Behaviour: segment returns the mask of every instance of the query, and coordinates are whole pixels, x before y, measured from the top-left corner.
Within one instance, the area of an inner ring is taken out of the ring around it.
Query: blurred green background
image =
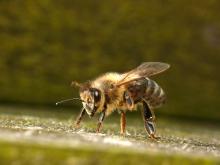
[[[136,1],[131,0],[125,1],[120,0],[102,1],[77,1],[59,0],[55,1],[49,0],[29,0],[25,1],[13,0],[0,0],[0,104],[55,106],[55,102],[61,99],[73,97],[78,95],[78,91],[70,87],[71,80],[76,80],[82,82],[95,77],[107,71],[114,71],[123,72],[131,69],[145,61],[159,61],[171,64],[171,68],[165,73],[152,77],[161,85],[168,95],[168,101],[166,105],[157,111],[160,115],[178,117],[211,120],[220,120],[220,78],[219,74],[220,52],[220,1],[215,0],[201,1],[150,0],[146,1],[142,0]],[[72,106],[80,107],[80,103],[76,103]]]

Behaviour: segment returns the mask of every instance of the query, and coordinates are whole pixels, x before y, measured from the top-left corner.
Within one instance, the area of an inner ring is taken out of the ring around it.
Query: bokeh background
[[[125,1],[120,0],[102,1],[92,0],[94,1],[60,0],[55,1],[49,0],[29,0],[25,1],[13,0],[0,0],[0,104],[39,106],[53,106],[57,100],[78,96],[78,91],[70,87],[71,80],[76,80],[82,82],[95,77],[107,71],[114,71],[123,72],[131,69],[145,61],[159,61],[171,64],[171,68],[162,74],[153,77],[164,89],[168,96],[168,103],[156,112],[162,116],[218,121],[220,117],[220,77],[219,73],[220,53],[220,1],[216,0],[203,1],[177,0],[143,0],[135,1],[131,0]],[[81,103],[75,103],[71,106],[79,107]]]

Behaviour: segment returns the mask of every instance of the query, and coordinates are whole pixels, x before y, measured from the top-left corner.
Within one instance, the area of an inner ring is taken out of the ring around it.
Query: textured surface
[[[54,158],[50,161],[60,164],[61,158],[70,163],[74,161],[88,163],[103,163],[110,159],[115,159],[116,162],[129,162],[140,161],[142,164],[146,159],[151,161],[147,163],[197,163],[217,163],[220,159],[220,134],[218,126],[210,124],[183,121],[179,122],[171,119],[158,119],[158,134],[161,138],[157,142],[147,138],[140,115],[133,117],[128,117],[127,122],[128,124],[126,137],[121,137],[119,133],[119,115],[110,116],[106,121],[101,134],[95,134],[96,120],[90,120],[87,118],[82,122],[82,127],[76,130],[71,127],[72,122],[72,118],[76,118],[76,114],[66,110],[50,109],[50,111],[44,108],[40,108],[34,110],[27,108],[14,109],[13,107],[0,107],[0,145],[1,143],[0,156],[2,162],[15,162],[36,164],[39,160],[46,164],[50,162],[49,157]],[[103,154],[108,156],[104,157],[98,157]],[[24,151],[21,156],[20,151]],[[30,157],[33,159],[28,159]]]

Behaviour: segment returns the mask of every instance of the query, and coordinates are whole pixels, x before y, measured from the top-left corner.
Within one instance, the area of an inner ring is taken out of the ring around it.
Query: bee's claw
[[[158,136],[155,136],[155,134],[150,134],[148,137],[153,140],[159,140],[162,139]]]
[[[126,133],[124,132],[120,132],[120,136],[125,137],[126,135]]]
[[[80,124],[76,124],[73,126],[75,129],[79,129],[81,127]]]
[[[100,133],[100,130],[98,129],[96,129],[96,133]]]
[[[76,130],[80,129],[81,125],[79,124],[72,124],[70,127],[70,129],[72,129],[76,131]]]
[[[100,133],[100,131],[102,124],[101,122],[98,122],[97,129],[96,128],[96,133]]]

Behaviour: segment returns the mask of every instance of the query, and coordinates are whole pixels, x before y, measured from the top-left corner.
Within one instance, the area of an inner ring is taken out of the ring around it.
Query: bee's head
[[[80,98],[73,98],[60,101],[56,103],[56,105],[60,104],[64,102],[75,100],[79,100],[82,101],[83,107],[86,111],[89,116],[92,117],[93,117],[97,110],[101,107],[104,102],[105,101],[101,101],[104,96],[102,96],[102,94],[100,90],[96,88],[91,87],[90,81],[82,84],[76,82],[72,82],[71,86],[74,86],[79,87],[80,91]]]
[[[94,115],[99,107],[101,102],[101,91],[95,88],[87,88],[89,89],[81,90],[80,91],[80,95],[81,99],[83,102],[82,101],[83,106],[85,109],[87,113],[90,117],[94,116]]]
[[[72,85],[78,87],[79,87],[80,97],[82,101],[83,106],[85,109],[87,113],[90,117],[93,117],[97,110],[101,105],[101,100],[102,96],[101,95],[101,91],[99,89],[91,87],[91,83],[89,82],[88,82],[81,84],[76,82],[72,82]]]

